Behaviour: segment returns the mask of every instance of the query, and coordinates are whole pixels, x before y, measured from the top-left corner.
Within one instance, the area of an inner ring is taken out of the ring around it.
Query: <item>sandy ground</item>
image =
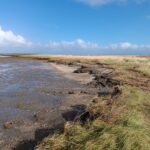
[[[4,56],[0,55],[1,58],[5,58],[10,57],[12,56]]]
[[[62,75],[67,78],[73,80],[78,81],[82,84],[86,84],[92,81],[93,78],[92,75],[88,74],[90,73],[84,73],[80,74],[72,73],[77,69],[79,68],[77,67],[72,67],[65,65],[61,64],[51,63],[51,66],[55,67],[53,68],[55,69]]]

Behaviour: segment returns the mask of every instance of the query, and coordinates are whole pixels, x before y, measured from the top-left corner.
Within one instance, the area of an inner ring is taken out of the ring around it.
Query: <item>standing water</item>
[[[37,60],[27,59],[8,58],[4,58],[0,58],[0,149],[8,149],[20,141],[26,139],[35,138],[34,132],[37,128],[46,127],[50,126],[56,122],[63,121],[59,119],[58,120],[60,113],[58,109],[64,99],[64,94],[59,91],[68,89],[77,88],[81,85],[73,81],[66,79],[60,75],[54,70],[50,64],[42,62]]]

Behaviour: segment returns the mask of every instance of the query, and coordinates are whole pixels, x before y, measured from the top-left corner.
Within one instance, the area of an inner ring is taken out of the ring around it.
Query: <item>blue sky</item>
[[[72,53],[87,54],[118,54],[150,54],[150,0],[0,0],[0,53],[10,52],[23,53],[67,53],[74,54]]]

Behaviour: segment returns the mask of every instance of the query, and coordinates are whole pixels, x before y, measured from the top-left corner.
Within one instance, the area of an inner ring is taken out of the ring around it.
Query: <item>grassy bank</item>
[[[103,63],[106,67],[114,69],[114,79],[121,80],[123,84],[118,87],[122,90],[121,94],[114,97],[109,96],[103,97],[99,97],[92,99],[87,106],[85,112],[88,113],[88,116],[84,122],[79,119],[74,122],[67,122],[64,127],[64,133],[56,133],[48,137],[41,143],[36,147],[36,150],[149,150],[150,148],[150,95],[150,58],[148,57],[122,56],[109,56],[86,57],[56,56],[38,56],[30,56],[30,58],[42,59],[47,60],[51,62],[61,63],[65,64],[74,63],[89,64],[91,68],[95,65],[100,65],[96,68],[98,69]]]
[[[95,116],[93,120],[88,120],[84,125],[80,122],[69,122],[65,125],[63,134],[59,134],[57,133],[45,139],[37,148],[37,150],[48,150],[46,149],[55,150],[66,150],[70,149],[75,150],[117,150],[115,149],[122,150],[150,150],[150,132],[149,125],[150,127],[149,117],[150,109],[150,104],[149,97],[150,99],[150,94],[139,89],[135,87],[131,87],[123,87],[123,95],[113,100],[109,99],[98,98],[96,103],[91,103],[88,107],[87,105],[87,110],[90,114],[90,116]],[[113,101],[110,106],[110,101]]]

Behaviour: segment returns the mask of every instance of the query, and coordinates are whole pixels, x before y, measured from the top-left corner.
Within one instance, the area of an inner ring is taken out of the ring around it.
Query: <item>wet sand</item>
[[[74,71],[78,69],[78,67],[76,66],[70,67],[67,65],[61,64],[51,63],[51,66],[55,68],[60,73],[65,77],[72,80],[80,82],[82,84],[86,84],[90,82],[92,82],[93,78],[93,76],[92,76],[88,73],[77,74],[73,73]]]
[[[17,144],[19,145],[23,141],[34,141],[37,137],[39,141],[47,135],[48,135],[47,129],[55,128],[55,126],[60,126],[67,120],[72,119],[72,115],[74,115],[83,109],[84,109],[84,104],[86,104],[90,101],[94,94],[91,89],[86,86],[86,83],[90,82],[93,78],[87,73],[81,75],[72,73],[77,67],[71,67],[53,64],[42,61],[30,59],[10,58],[0,58],[0,149],[7,150],[14,148]]]

